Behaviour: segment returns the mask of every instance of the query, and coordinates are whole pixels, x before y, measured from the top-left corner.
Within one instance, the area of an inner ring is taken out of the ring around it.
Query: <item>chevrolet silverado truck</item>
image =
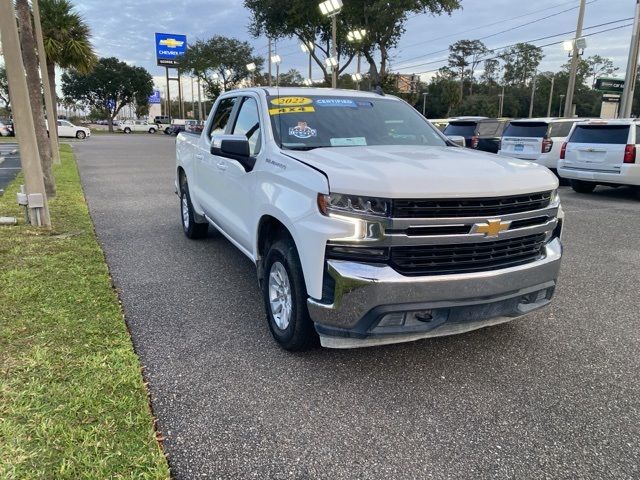
[[[175,189],[180,198],[182,228],[190,239],[206,237],[210,225],[255,263],[269,328],[275,340],[286,350],[304,350],[319,342],[325,347],[344,348],[379,345],[459,333],[507,322],[548,305],[554,293],[561,263],[563,213],[557,193],[558,180],[545,166],[457,147],[403,100],[381,94],[332,89],[283,88],[248,88],[224,93],[218,98],[200,135],[181,133],[176,142]]]

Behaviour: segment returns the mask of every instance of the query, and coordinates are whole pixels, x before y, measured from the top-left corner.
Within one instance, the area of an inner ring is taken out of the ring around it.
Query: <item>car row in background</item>
[[[151,134],[155,134],[158,130],[158,126],[154,123],[150,123],[146,121],[136,120],[129,120],[122,122],[118,123],[116,129],[126,134],[137,132],[146,132]]]

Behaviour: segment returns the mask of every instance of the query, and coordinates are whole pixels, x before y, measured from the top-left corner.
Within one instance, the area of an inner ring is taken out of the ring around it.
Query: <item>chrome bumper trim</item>
[[[559,273],[562,251],[561,242],[556,238],[545,246],[545,257],[537,261],[515,267],[483,272],[432,276],[410,277],[401,275],[387,265],[377,265],[335,260],[327,260],[328,271],[335,281],[334,299],[332,304],[326,304],[314,299],[308,299],[308,307],[311,318],[317,324],[345,329],[353,328],[369,311],[378,306],[387,305],[428,302],[431,308],[439,308],[488,303],[499,297],[514,296],[533,287],[555,282]]]

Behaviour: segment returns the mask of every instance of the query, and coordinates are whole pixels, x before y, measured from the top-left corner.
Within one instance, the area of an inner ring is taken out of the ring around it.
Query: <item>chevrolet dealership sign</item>
[[[157,60],[157,65],[162,66],[171,67],[177,65],[179,56],[183,55],[186,51],[187,45],[187,40],[186,35],[159,33],[155,33],[156,56]]]

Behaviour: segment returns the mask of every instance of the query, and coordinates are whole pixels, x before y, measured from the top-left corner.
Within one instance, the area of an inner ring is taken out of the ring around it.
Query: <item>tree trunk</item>
[[[52,113],[57,124],[58,117],[57,116],[57,112],[58,102],[56,90],[55,65],[55,64],[47,59],[47,69],[48,73],[51,92],[52,101],[53,105],[53,111]]]
[[[112,118],[109,114],[107,118],[108,125],[108,129],[109,133],[114,133],[113,124],[113,116]]]
[[[49,198],[54,197],[56,193],[55,179],[52,172],[52,152],[48,138],[42,99],[42,88],[40,78],[39,63],[36,54],[36,44],[32,26],[31,12],[28,0],[16,0],[16,7],[19,23],[20,40],[22,45],[22,53],[34,124],[35,131],[43,174],[46,193]]]

